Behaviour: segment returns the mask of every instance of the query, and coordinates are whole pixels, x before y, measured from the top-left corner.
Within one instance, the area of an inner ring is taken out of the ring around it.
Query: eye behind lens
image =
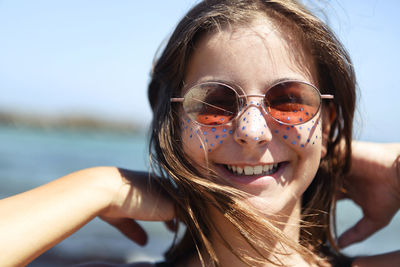
[[[267,91],[264,101],[265,101],[265,105],[269,114],[278,121],[289,124],[300,124],[309,121],[318,111],[320,104],[320,97],[318,91],[312,86],[308,84],[299,82],[284,82],[286,83],[279,84]]]

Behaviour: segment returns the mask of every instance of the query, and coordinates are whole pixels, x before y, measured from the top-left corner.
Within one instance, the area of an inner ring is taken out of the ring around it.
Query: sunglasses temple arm
[[[322,97],[320,98],[325,99],[334,99],[334,96],[329,94],[324,94],[320,96]]]

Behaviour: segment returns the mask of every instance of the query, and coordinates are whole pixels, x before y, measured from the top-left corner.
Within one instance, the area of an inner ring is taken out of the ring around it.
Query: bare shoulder
[[[154,263],[147,262],[143,262],[124,264],[120,264],[101,262],[89,262],[91,263],[87,263],[76,265],[73,266],[76,267],[153,267],[155,266]]]

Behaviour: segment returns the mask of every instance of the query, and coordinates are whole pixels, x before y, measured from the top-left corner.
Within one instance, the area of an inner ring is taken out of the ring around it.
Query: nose
[[[272,134],[267,124],[266,118],[266,114],[263,113],[260,102],[251,101],[249,106],[245,107],[241,115],[239,116],[236,127],[236,131],[234,135],[236,142],[244,146],[248,146],[252,147],[265,144],[269,142],[272,138]]]

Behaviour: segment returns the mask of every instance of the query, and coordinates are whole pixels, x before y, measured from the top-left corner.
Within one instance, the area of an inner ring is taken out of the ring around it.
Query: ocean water
[[[0,198],[4,198],[30,189],[77,170],[94,166],[109,165],[138,170],[146,170],[148,165],[147,160],[147,140],[145,134],[130,135],[107,132],[59,130],[48,130],[18,127],[0,126]],[[140,222],[149,234],[149,243],[144,247],[140,247],[127,239],[116,230],[99,219],[95,219],[80,230],[53,248],[34,261],[28,266],[68,266],[76,263],[97,260],[120,262],[161,259],[163,251],[170,245],[173,235],[167,231],[162,223],[150,222]],[[390,225],[362,243],[347,248],[344,252],[350,255],[370,254],[381,253],[400,249],[400,214],[396,214]],[[337,223],[339,234],[355,223],[361,216],[361,211],[350,201],[339,202]]]

